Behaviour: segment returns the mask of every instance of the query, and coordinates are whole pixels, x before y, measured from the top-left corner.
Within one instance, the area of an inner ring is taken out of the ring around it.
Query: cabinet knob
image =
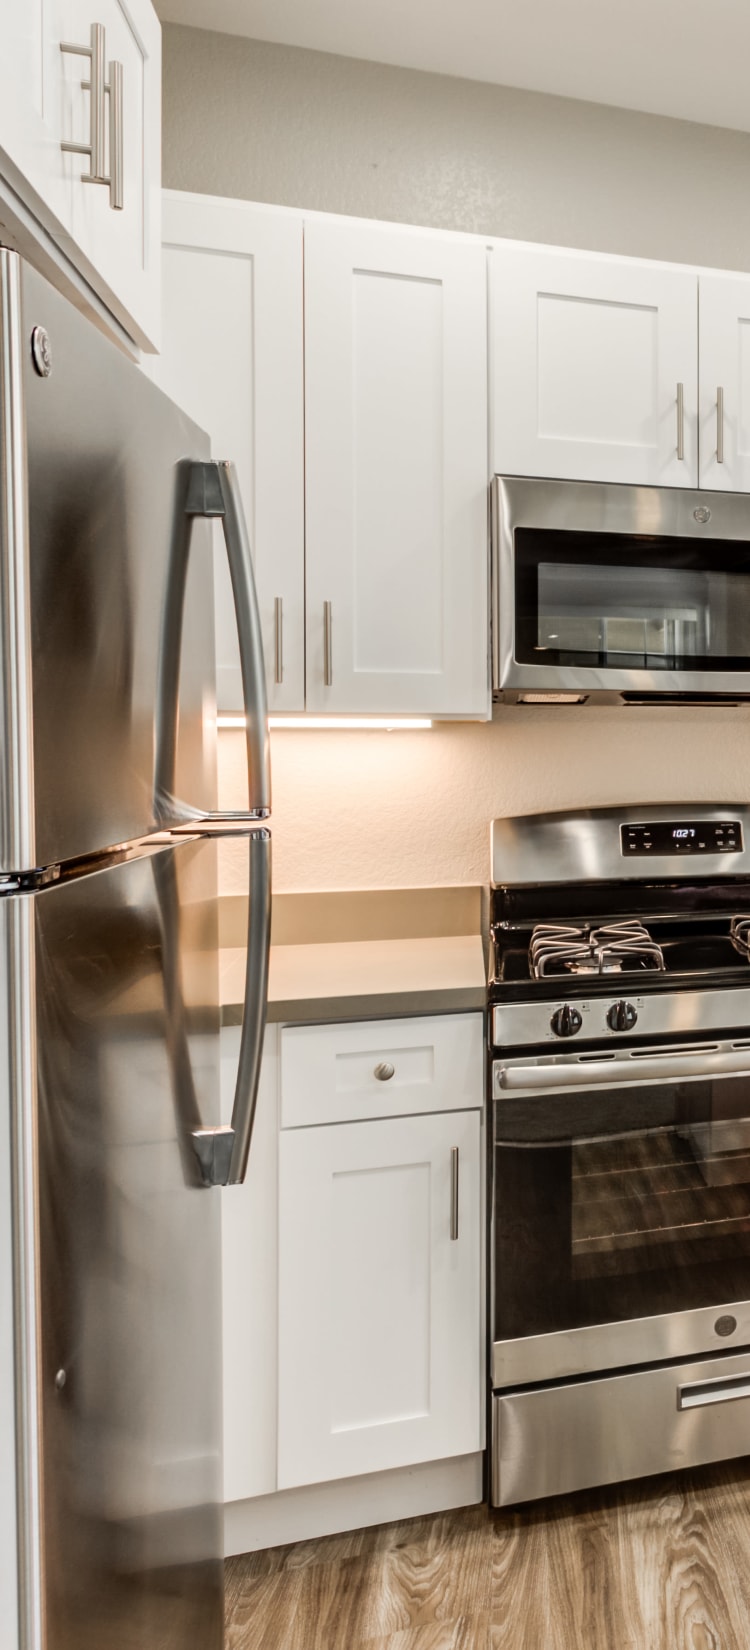
[[[395,1068],[393,1064],[389,1062],[384,1061],[378,1063],[374,1069],[374,1077],[380,1081],[388,1081],[394,1076]]]

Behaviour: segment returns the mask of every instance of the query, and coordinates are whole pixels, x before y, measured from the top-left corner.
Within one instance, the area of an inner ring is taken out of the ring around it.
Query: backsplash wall
[[[489,876],[488,824],[494,816],[600,804],[747,800],[750,796],[750,710],[598,707],[544,709],[512,706],[497,709],[492,724],[446,723],[421,732],[275,731],[271,737],[272,760],[274,888],[276,892],[483,883]],[[246,803],[244,735],[223,731],[220,736],[220,786],[223,806],[241,809]],[[221,871],[222,893],[240,893],[246,888],[246,851],[239,843],[226,848]]]

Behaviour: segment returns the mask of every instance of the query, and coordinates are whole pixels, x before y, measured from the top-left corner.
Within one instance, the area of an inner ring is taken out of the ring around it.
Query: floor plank
[[[485,1506],[410,1520],[228,1560],[226,1650],[433,1650],[746,1650],[750,1642],[750,1460],[678,1475],[668,1475],[493,1514]]]

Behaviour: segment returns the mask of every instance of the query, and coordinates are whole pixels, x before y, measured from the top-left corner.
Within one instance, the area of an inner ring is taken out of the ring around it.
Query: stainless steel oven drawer
[[[662,1367],[540,1389],[529,1388],[492,1396],[492,1505],[503,1506],[590,1487],[750,1454],[750,1350],[735,1356]]]

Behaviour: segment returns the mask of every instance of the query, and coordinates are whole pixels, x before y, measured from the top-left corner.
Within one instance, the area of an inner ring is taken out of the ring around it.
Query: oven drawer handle
[[[530,1090],[570,1089],[620,1085],[624,1082],[632,1085],[649,1080],[717,1076],[733,1074],[750,1074],[750,1061],[747,1050],[729,1054],[724,1053],[676,1056],[668,1054],[615,1060],[591,1061],[566,1065],[529,1065],[509,1067],[501,1065],[495,1067],[496,1086],[505,1091],[521,1089]]]
[[[681,1410],[693,1409],[737,1399],[750,1397],[750,1371],[730,1377],[723,1376],[700,1382],[688,1383],[677,1388],[677,1407]]]

